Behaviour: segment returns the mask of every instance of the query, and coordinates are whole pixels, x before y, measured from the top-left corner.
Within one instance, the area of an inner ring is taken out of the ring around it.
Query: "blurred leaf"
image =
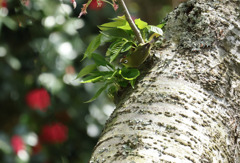
[[[119,72],[122,77],[127,80],[131,80],[135,79],[140,75],[140,71],[137,69],[130,69],[125,67],[121,69],[120,72]]]
[[[11,146],[5,142],[7,141],[0,138],[0,150],[4,152],[5,154],[9,154],[11,151]]]
[[[144,20],[143,22],[139,17],[139,19],[135,19],[135,24],[137,25],[139,29],[143,29],[147,27],[148,26],[148,22],[147,24]]]
[[[98,98],[98,97],[103,91],[107,89],[107,87],[109,84],[110,83],[106,83],[103,87],[99,89],[91,99],[85,102],[86,103],[92,102],[93,101]]]
[[[93,65],[88,65],[81,70],[77,76],[76,79],[84,76],[90,73],[95,69],[96,69],[97,65],[96,67],[96,64],[91,64]]]
[[[0,18],[3,20],[0,20],[1,21],[2,21],[4,25],[6,25],[9,29],[14,30],[18,29],[17,28],[17,24],[14,20],[9,17]]]

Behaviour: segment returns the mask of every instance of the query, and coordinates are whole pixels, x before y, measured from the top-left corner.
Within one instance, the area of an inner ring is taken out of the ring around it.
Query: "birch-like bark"
[[[240,3],[238,0],[224,0],[220,1],[210,0],[191,0],[182,4],[176,9],[168,15],[165,34],[165,42],[158,50],[154,52],[157,58],[151,69],[142,74],[142,78],[138,81],[135,89],[130,89],[124,93],[118,102],[115,110],[107,122],[104,130],[93,152],[90,162],[107,163],[131,163],[174,162],[178,163],[199,162],[207,162],[240,163],[240,158],[239,160],[240,108]]]

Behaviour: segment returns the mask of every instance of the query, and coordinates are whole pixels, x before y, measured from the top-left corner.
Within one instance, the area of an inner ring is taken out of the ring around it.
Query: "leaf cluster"
[[[95,37],[91,42],[87,48],[84,54],[83,60],[87,58],[93,60],[94,64],[84,67],[78,74],[77,78],[82,78],[82,83],[90,83],[103,82],[104,84],[97,92],[88,102],[95,100],[104,90],[108,90],[108,94],[111,98],[121,87],[126,87],[130,83],[133,88],[136,79],[140,74],[140,70],[133,68],[128,68],[119,66],[118,63],[113,62],[122,54],[127,54],[132,52],[135,47],[137,49],[138,43],[134,34],[129,24],[125,18],[125,16],[118,16],[120,17],[114,18],[112,22],[106,23],[99,26],[100,34]],[[142,35],[145,42],[150,42],[153,36],[160,36],[163,34],[162,30],[163,24],[156,26],[149,25],[145,22],[140,19],[135,19],[135,23],[141,32]],[[101,45],[106,43],[110,43],[110,45],[106,52],[105,57],[99,54],[95,53],[96,49]]]

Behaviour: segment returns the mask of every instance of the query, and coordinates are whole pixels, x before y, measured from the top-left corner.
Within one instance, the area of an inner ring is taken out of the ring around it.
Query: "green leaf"
[[[127,80],[131,80],[135,79],[140,75],[140,71],[137,69],[129,69],[125,67],[123,67],[120,71],[119,73],[123,78]]]
[[[117,27],[117,28],[125,30],[132,30],[128,22],[125,23],[127,24],[120,26]]]
[[[83,103],[88,103],[93,101],[97,99],[100,94],[105,90],[106,90],[108,85],[110,84],[108,83],[107,82],[104,86],[99,89],[91,99]]]
[[[128,83],[128,81],[126,80],[122,81],[119,81],[118,84],[122,87],[127,87]]]
[[[125,30],[131,30],[131,28],[125,17],[126,16],[118,16],[118,17],[113,19],[112,18],[113,22],[106,23],[99,26],[98,27],[101,31],[105,31],[113,28],[117,28]]]
[[[118,21],[125,20],[126,21],[125,15],[121,15],[123,16],[118,16],[112,19],[114,21]]]
[[[127,42],[127,40],[119,40],[111,44],[111,46],[109,47],[107,52],[106,53],[107,56],[111,56],[110,59],[110,63],[113,62],[121,51],[121,50],[123,47]]]
[[[123,19],[121,19],[111,22],[106,23],[99,26],[98,27],[99,29],[103,31],[108,30],[112,28],[116,28],[120,26],[124,26],[127,22],[127,21]]]
[[[94,83],[102,80],[103,78],[103,76],[96,75],[92,75],[87,77],[86,77],[82,79],[81,83]]]
[[[3,17],[5,18],[1,18],[4,25],[5,24],[9,29],[13,30],[16,30],[17,28],[17,23],[12,19],[8,17]]]
[[[90,73],[95,69],[96,69],[97,65],[96,67],[96,64],[91,64],[93,65],[88,65],[81,70],[77,76],[76,79],[84,76]]]
[[[165,23],[164,23],[157,25],[157,27],[162,28],[165,26]]]
[[[97,72],[92,72],[91,75],[94,76],[102,76],[101,81],[111,80],[114,76],[113,76],[115,73],[115,71],[95,71]]]
[[[132,42],[128,42],[122,47],[121,52],[122,53],[123,53],[130,50],[133,46],[135,44]]]
[[[110,80],[114,79],[113,78],[114,71],[106,71],[104,75],[103,76],[104,81]]]
[[[128,33],[127,34],[124,30],[116,28],[115,28],[108,30],[100,32],[107,36],[113,39],[116,38],[114,39],[119,38],[124,38],[130,40],[131,39]]]
[[[148,28],[149,30],[160,35],[163,35],[163,33],[162,29],[156,26],[149,25]]]
[[[101,40],[102,34],[99,34],[98,36],[93,39],[87,48],[87,49],[84,54],[84,56],[82,60],[83,60],[87,57],[89,58],[93,57],[91,56],[94,51],[98,48],[101,43]]]
[[[112,42],[116,40],[116,37],[112,37],[104,34],[101,32],[100,32],[102,35],[101,39],[101,43]]]
[[[110,58],[110,63],[112,63],[117,57],[120,53],[123,46],[126,42],[123,42],[123,43],[118,46],[120,47],[115,47],[117,48],[113,50],[113,53]]]
[[[110,71],[112,72],[111,76],[108,76],[110,77],[106,79],[113,79],[114,78],[117,73],[118,75],[118,70],[114,70],[116,71]]]
[[[102,55],[95,53],[94,54],[93,52],[92,57],[95,63],[99,66],[108,66],[112,68],[113,70],[114,68],[114,66],[107,61]]]
[[[147,27],[148,26],[148,22],[147,24],[144,20],[143,22],[139,17],[139,19],[135,19],[135,24],[137,25],[139,29],[143,29]]]

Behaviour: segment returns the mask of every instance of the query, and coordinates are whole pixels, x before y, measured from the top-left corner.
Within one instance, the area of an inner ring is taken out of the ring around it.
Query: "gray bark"
[[[152,66],[139,80],[135,89],[130,89],[123,94],[115,110],[107,122],[104,130],[93,152],[92,157],[90,162],[120,162],[127,163],[174,162],[178,163],[197,162],[222,162],[239,163],[240,129],[239,123],[240,115],[240,10],[240,4],[239,0],[191,0],[181,5],[168,15],[165,36],[165,42],[159,49],[155,51],[155,61]]]

